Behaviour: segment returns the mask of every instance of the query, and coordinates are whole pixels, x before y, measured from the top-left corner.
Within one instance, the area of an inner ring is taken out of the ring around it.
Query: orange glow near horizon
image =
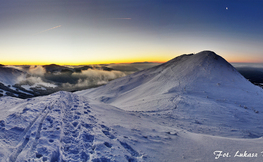
[[[7,65],[47,65],[51,64],[64,65],[80,65],[103,64],[116,64],[140,62],[146,62],[163,63],[168,61],[186,52],[179,51],[175,52],[176,51],[160,51],[156,52],[147,52],[142,54],[138,53],[133,54],[132,52],[128,52],[127,54],[123,55],[102,55],[104,54],[92,55],[92,56],[84,54],[80,55],[71,55],[73,54],[65,55],[60,54],[56,55],[52,54],[48,55],[28,55],[22,58],[17,55],[19,58],[19,60],[15,58],[11,58],[6,55],[6,57],[3,57],[0,64]],[[262,63],[262,57],[259,56],[255,57],[248,57],[247,55],[227,54],[222,54],[227,52],[222,51],[218,53],[218,54],[229,62],[232,63]],[[99,55],[101,57],[95,57]]]
[[[128,64],[138,62],[145,62],[162,63],[166,62],[174,58],[175,57],[170,58],[160,57],[152,58],[148,58],[144,57],[146,58],[127,59],[117,59],[105,60],[105,59],[100,61],[96,60],[92,61],[71,61],[73,62],[67,61],[62,61],[64,60],[56,61],[37,61],[31,60],[23,61],[25,60],[17,61],[1,61],[0,64],[7,65],[47,65],[51,64],[64,65],[82,65],[101,64]],[[225,58],[228,62],[233,63],[261,63],[263,62],[259,59],[255,58],[239,57],[240,58],[232,57],[222,57]]]
[[[2,61],[0,64],[7,65],[47,65],[51,64],[64,65],[83,65],[100,64],[128,64],[138,62],[146,62],[159,63],[163,63],[168,61],[170,60],[165,60],[157,59],[159,60],[151,59],[124,59],[122,60],[118,60],[100,61],[90,61],[74,62],[70,62],[64,61],[66,62],[58,61],[60,62],[50,61],[15,61]]]
[[[230,63],[263,63],[262,61],[263,60],[259,58],[255,58],[253,57],[254,58],[242,57],[237,57],[239,58],[235,57],[226,57],[225,59]]]

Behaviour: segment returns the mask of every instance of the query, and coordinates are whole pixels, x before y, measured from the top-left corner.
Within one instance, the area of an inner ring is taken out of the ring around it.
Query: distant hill
[[[263,129],[255,129],[262,119],[258,117],[257,113],[263,113],[262,105],[263,91],[260,87],[254,85],[246,79],[230,64],[223,58],[211,51],[204,51],[196,54],[182,55],[158,66],[132,74],[128,76],[114,80],[106,85],[95,89],[80,91],[77,94],[89,97],[98,101],[112,105],[127,111],[135,111],[153,113],[169,114],[175,118],[179,113],[191,122],[203,123],[198,126],[208,130],[207,126],[214,126],[225,125],[224,128],[227,129],[234,128],[239,129],[243,122],[243,116],[246,116],[246,122],[253,123],[248,130],[253,130],[256,136],[263,135]],[[187,129],[188,125],[184,122],[184,128]],[[239,135],[243,133],[237,131]],[[248,133],[247,136],[253,136]]]

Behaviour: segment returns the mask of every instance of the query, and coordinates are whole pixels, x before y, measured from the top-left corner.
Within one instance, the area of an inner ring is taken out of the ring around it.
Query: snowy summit
[[[0,161],[8,161],[12,162],[19,161],[66,161],[113,162],[136,161],[141,162],[145,161],[154,162],[165,161],[169,162],[180,161],[262,161],[263,127],[263,112],[262,103],[263,93],[262,89],[252,84],[240,74],[223,58],[211,51],[204,51],[196,54],[182,55],[160,65],[114,80],[103,86],[73,93],[61,91],[51,95],[29,99],[19,99],[11,97],[0,97]]]

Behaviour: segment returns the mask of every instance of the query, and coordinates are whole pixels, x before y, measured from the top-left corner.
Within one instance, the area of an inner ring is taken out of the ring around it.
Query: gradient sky
[[[123,62],[154,61],[164,62],[182,54],[195,53],[205,50],[211,50],[222,56],[230,62],[263,62],[263,0],[0,0],[0,64],[47,64],[51,63],[62,64],[118,63]]]

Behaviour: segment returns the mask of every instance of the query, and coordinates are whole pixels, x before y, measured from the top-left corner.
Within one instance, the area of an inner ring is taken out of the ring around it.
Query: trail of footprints
[[[87,118],[87,114],[91,111],[87,110],[89,108],[88,104],[83,105],[76,97],[70,97],[72,101],[66,102],[60,102],[57,104],[55,104],[50,112],[53,113],[48,113],[42,123],[40,123],[38,128],[42,128],[40,134],[38,130],[35,136],[38,141],[38,145],[29,152],[33,153],[31,157],[27,159],[28,162],[37,160],[54,162],[59,161],[73,161],[71,162],[88,161],[90,158],[90,154],[94,153],[93,152],[92,147],[94,139],[94,135],[92,135],[92,131],[93,125],[95,121],[88,117],[90,122],[91,123],[87,123],[83,122],[82,118],[82,114],[86,114],[85,118]],[[85,113],[81,112],[81,107]]]
[[[137,162],[136,158],[142,156],[128,144],[118,139],[112,134],[113,130],[102,124],[98,124],[97,119],[92,114],[90,106],[87,102],[79,100],[77,96],[69,95],[66,101],[55,102],[45,107],[41,113],[31,122],[27,128],[23,130],[19,130],[19,128],[12,128],[10,135],[15,136],[10,138],[20,138],[19,143],[17,143],[12,153],[7,161],[13,162],[18,161],[30,162],[37,161],[64,162],[68,161],[73,162],[84,162],[88,161],[93,162],[105,162],[116,161],[103,156],[103,152],[106,149],[110,150],[115,147],[120,149],[120,146],[127,151],[127,155],[125,155],[125,159],[130,162]],[[115,146],[109,142],[104,142],[103,144],[105,148],[98,149],[97,143],[94,143],[95,138],[94,127],[99,128],[106,137],[116,145],[116,142],[120,144],[119,146]],[[4,137],[1,133],[5,131],[2,127],[6,124],[2,120],[0,123],[0,139]],[[112,154],[109,150],[107,154]],[[112,157],[115,155],[109,155]]]
[[[122,147],[126,149],[126,151],[130,153],[131,156],[125,155],[125,159],[126,158],[128,162],[134,162],[138,161],[136,159],[136,157],[140,157],[141,155],[129,145],[125,142],[123,142],[118,139],[116,139],[116,137],[110,133],[111,129],[106,126],[102,124],[103,125],[100,125],[102,129],[103,134],[109,138],[110,139],[115,139],[119,142]],[[108,143],[109,142],[104,142],[104,145],[110,148],[112,147],[112,144]]]
[[[79,109],[81,107],[77,104],[76,104],[70,109],[63,109],[65,110],[63,120],[63,131],[61,141],[62,145],[61,150],[66,160],[66,161],[70,159],[72,161],[86,161],[90,159],[90,154],[93,154],[92,145],[93,145],[94,137],[92,128],[94,123],[95,125],[95,121],[90,118],[89,119],[90,123],[86,123],[81,119],[82,114]],[[88,112],[87,110],[89,107],[87,103],[86,103],[84,107],[83,107],[86,113],[85,117],[87,117]]]

